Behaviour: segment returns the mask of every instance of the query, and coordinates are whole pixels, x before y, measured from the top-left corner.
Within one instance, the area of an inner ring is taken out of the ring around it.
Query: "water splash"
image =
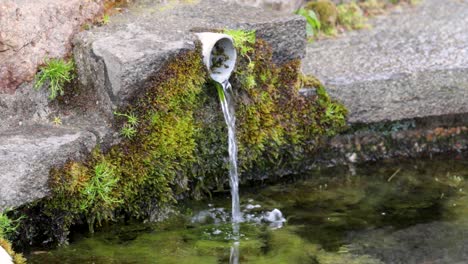
[[[237,166],[237,147],[235,123],[236,122],[232,87],[228,80],[222,83],[222,91],[218,91],[220,96],[221,105],[223,113],[228,130],[228,140],[229,162],[229,178],[231,190],[232,204],[232,220],[233,234],[235,242],[231,250],[230,264],[234,264],[238,263],[239,255],[239,245],[240,223],[242,220],[242,215],[240,210],[239,193],[239,182]]]

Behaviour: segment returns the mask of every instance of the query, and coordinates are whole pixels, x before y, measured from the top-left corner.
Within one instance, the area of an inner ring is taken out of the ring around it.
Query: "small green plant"
[[[72,80],[74,77],[73,70],[74,72],[74,64],[73,60],[66,61],[62,59],[47,59],[44,66],[40,67],[40,72],[36,75],[34,88],[37,90],[41,89],[45,84],[48,84],[49,94],[49,99],[53,100],[59,95],[64,95],[64,85]]]
[[[118,204],[123,203],[121,199],[115,197],[114,193],[118,183],[119,179],[116,175],[114,167],[106,161],[102,161],[94,167],[94,175],[86,185],[83,191],[84,198],[80,206],[81,210],[90,212],[91,218],[87,220],[90,226],[90,231],[93,232],[93,227],[95,218],[99,223],[104,219],[109,219],[112,215],[112,211]]]
[[[234,45],[239,52],[240,56],[247,56],[248,53],[253,51],[253,45],[255,44],[256,40],[256,35],[254,30],[249,31],[247,30],[233,30],[225,29],[224,33],[232,37],[234,41]]]
[[[107,14],[105,14],[102,19],[102,22],[104,25],[109,23],[110,19],[110,16]]]
[[[7,215],[7,210],[6,212],[0,213],[0,238],[7,238],[11,235],[15,233],[17,228],[18,228],[20,222],[23,217],[18,218],[20,219],[15,220],[11,220]]]
[[[122,128],[120,132],[120,134],[124,137],[129,139],[133,138],[136,134],[136,132],[137,132],[135,128],[129,124],[125,124]]]
[[[62,121],[60,117],[56,116],[55,116],[52,122],[54,123],[54,125],[58,126],[62,125]]]
[[[320,21],[317,16],[315,12],[312,10],[308,10],[303,8],[299,8],[295,13],[302,16],[306,19],[307,23],[306,26],[306,30],[308,38],[311,39],[316,36],[317,36],[320,31],[321,25]]]
[[[114,112],[114,115],[126,118],[126,123],[122,128],[120,132],[121,135],[126,138],[130,139],[134,137],[136,135],[137,129],[136,129],[139,123],[138,117],[133,113],[128,113],[128,114],[116,112]]]

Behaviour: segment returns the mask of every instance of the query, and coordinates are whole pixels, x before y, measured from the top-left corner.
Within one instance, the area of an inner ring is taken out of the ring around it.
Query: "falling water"
[[[239,224],[242,220],[240,209],[239,196],[239,183],[237,167],[237,147],[235,125],[235,112],[233,100],[232,85],[226,80],[222,85],[223,90],[220,94],[220,99],[223,113],[228,129],[228,139],[229,161],[229,175],[232,200],[232,218],[233,234],[235,242],[231,250],[231,254],[230,263],[233,264],[238,263],[239,253]]]

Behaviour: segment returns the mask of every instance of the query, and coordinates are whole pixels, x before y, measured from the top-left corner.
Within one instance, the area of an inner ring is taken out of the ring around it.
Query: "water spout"
[[[203,61],[209,71],[211,78],[222,86],[222,90],[218,89],[222,109],[228,130],[229,169],[229,180],[231,189],[232,203],[232,218],[233,236],[235,241],[231,249],[230,264],[236,264],[239,262],[239,251],[240,223],[242,219],[240,208],[239,193],[238,189],[239,183],[237,167],[237,147],[235,123],[235,112],[232,88],[229,82],[229,78],[235,66],[237,55],[232,39],[229,35],[214,33],[198,33],[197,35],[202,43],[202,47]]]
[[[206,32],[204,33],[196,33],[197,37],[198,37],[202,44],[202,49],[203,61],[210,73],[210,77],[215,81],[222,84],[228,81],[231,74],[234,69],[237,57],[237,54],[233,43],[233,39],[229,35],[217,33]]]

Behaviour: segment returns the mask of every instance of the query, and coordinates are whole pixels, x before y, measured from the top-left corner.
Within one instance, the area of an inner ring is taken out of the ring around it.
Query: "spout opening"
[[[222,83],[228,80],[231,74],[234,69],[236,63],[237,55],[232,38],[228,35],[216,33],[197,33],[198,37],[202,43],[203,57],[204,64],[208,68],[210,76],[213,80],[217,82]]]
[[[228,80],[235,66],[236,60],[236,52],[232,40],[228,38],[222,38],[216,42],[210,54],[208,69],[209,69],[211,78],[216,81],[221,82]]]

